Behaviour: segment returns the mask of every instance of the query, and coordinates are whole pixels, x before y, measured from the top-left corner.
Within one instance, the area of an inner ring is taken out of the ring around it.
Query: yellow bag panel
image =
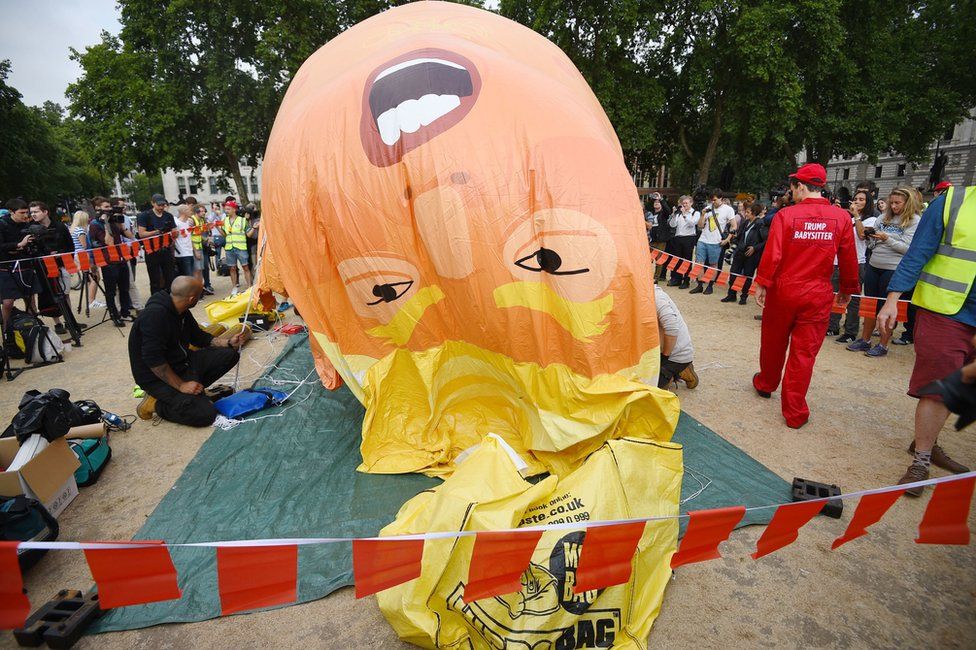
[[[522,591],[465,604],[463,597],[474,537],[426,541],[420,578],[377,594],[381,611],[403,640],[427,648],[594,648],[598,647],[643,648],[651,627],[658,614],[670,573],[670,559],[677,546],[677,519],[649,522],[634,557],[632,579],[626,584],[575,595],[572,591],[585,532],[582,528],[545,531],[522,578]],[[441,485],[408,501],[381,535],[412,534],[433,531],[480,530],[678,514],[682,471],[681,445],[625,438],[609,441],[588,457],[579,469],[561,479],[551,476],[534,485],[522,479],[496,438],[491,436]]]

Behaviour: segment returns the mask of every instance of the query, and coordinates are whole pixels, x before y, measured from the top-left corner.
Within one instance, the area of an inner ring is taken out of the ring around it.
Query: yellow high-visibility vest
[[[932,312],[953,316],[960,311],[976,279],[976,186],[970,187],[950,187],[946,193],[943,213],[944,233],[937,252],[924,266],[913,295],[913,303]]]
[[[225,247],[228,250],[247,250],[246,233],[248,222],[246,217],[240,216],[225,219],[226,242]]]

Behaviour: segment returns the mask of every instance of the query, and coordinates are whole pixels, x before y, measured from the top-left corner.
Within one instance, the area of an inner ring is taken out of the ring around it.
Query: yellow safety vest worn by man
[[[913,337],[915,348],[915,362],[907,394],[918,399],[915,417],[915,439],[909,450],[916,457],[898,484],[914,483],[928,478],[930,463],[955,473],[968,472],[968,468],[950,458],[936,442],[949,414],[942,396],[930,386],[934,382],[948,378],[974,358],[973,338],[976,332],[976,188],[952,187],[944,194],[935,198],[923,214],[909,249],[889,282],[887,301],[879,315],[879,325],[890,328],[895,324],[898,300],[904,292],[914,290],[912,301],[917,307]],[[905,492],[912,496],[921,496],[923,487],[911,487]]]
[[[228,250],[247,250],[246,232],[248,228],[248,222],[246,217],[237,215],[232,217],[228,215],[225,221],[226,242],[225,247]]]

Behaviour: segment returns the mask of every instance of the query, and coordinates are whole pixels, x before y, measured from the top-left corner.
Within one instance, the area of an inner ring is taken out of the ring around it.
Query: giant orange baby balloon
[[[363,472],[449,474],[455,458],[491,431],[501,436],[529,463],[529,472],[567,472],[610,437],[630,436],[670,440],[678,415],[677,399],[656,387],[660,353],[649,257],[639,201],[612,127],[584,79],[557,47],[529,29],[483,10],[430,1],[389,10],[348,30],[314,53],[295,75],[277,116],[264,161],[264,223],[278,276],[304,317],[316,343],[367,410],[363,428]]]

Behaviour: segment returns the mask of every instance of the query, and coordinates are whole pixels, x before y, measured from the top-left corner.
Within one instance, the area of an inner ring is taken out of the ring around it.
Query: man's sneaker
[[[211,296],[215,294],[215,292],[212,287],[206,287],[206,285],[203,289],[204,296],[205,295]]]
[[[905,346],[913,344],[913,341],[910,339],[906,339],[903,337],[892,339],[891,343],[894,345]]]
[[[63,335],[67,333],[66,327],[65,327],[63,323],[56,323],[54,329],[55,333],[61,335]]]
[[[94,300],[89,303],[89,309],[103,309],[107,307],[106,303],[98,300]]]
[[[740,297],[738,305],[747,305],[748,303],[748,294],[743,293]]]
[[[868,352],[871,348],[871,344],[863,339],[858,338],[858,339],[846,346],[846,349],[853,352]]]
[[[970,472],[969,468],[955,461],[948,456],[940,445],[935,444],[931,452],[931,463],[954,474],[960,474]],[[913,441],[910,445],[907,450],[910,455],[914,456],[915,452],[915,442]]]
[[[699,383],[699,378],[694,369],[693,364],[689,364],[679,375],[679,378],[684,381],[688,389],[695,389]]]
[[[737,299],[735,294],[730,294],[720,300],[720,302],[727,303],[732,303],[736,301]]]
[[[856,339],[855,336],[848,334],[844,334],[834,340],[838,343],[845,344],[853,343]]]
[[[865,352],[865,356],[872,357],[882,357],[886,356],[888,352],[888,348],[880,344],[877,344],[869,350]]]
[[[710,282],[706,287],[703,292],[704,295],[709,295],[713,294],[713,286]]]
[[[672,278],[672,279],[668,281],[666,286],[671,287],[679,286],[681,283],[680,279],[676,279]]]
[[[136,411],[139,418],[145,420],[150,420],[155,413],[156,405],[156,398],[150,395],[146,395],[137,407]]]
[[[679,284],[679,289],[688,289],[690,285],[690,281],[686,279],[686,280],[682,281],[680,285]]]
[[[898,481],[898,485],[901,485],[926,480],[929,478],[929,469],[917,463],[912,463],[902,478]],[[906,489],[905,494],[910,496],[917,497],[922,495],[924,488],[923,486],[917,486],[912,488]]]
[[[826,336],[836,336],[839,334],[839,330],[835,329],[828,329],[826,333]]]
[[[700,282],[696,287],[690,290],[689,294],[700,294],[704,292],[704,287]]]
[[[239,290],[235,287],[230,294],[231,299],[232,298],[236,297],[239,293]]]

